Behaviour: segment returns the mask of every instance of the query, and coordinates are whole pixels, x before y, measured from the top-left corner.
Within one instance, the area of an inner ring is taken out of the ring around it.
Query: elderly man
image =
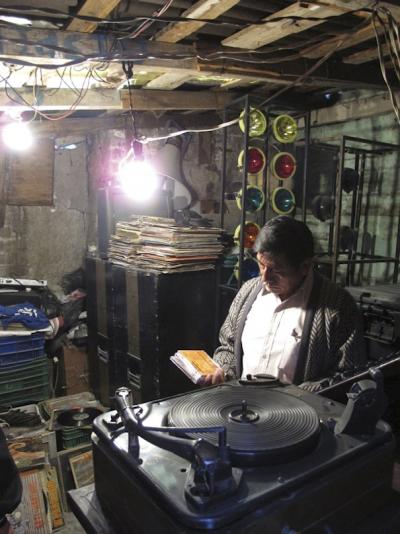
[[[306,224],[286,216],[281,216],[268,221],[259,233],[254,247],[260,271],[260,278],[254,278],[245,283],[236,296],[220,332],[220,346],[215,350],[214,359],[223,368],[205,378],[204,385],[218,384],[226,380],[258,374],[267,374],[276,377],[283,383],[294,383],[313,391],[318,390],[325,379],[331,377],[338,371],[354,371],[365,364],[365,359],[359,317],[355,302],[348,293],[313,270],[314,247],[312,234]]]

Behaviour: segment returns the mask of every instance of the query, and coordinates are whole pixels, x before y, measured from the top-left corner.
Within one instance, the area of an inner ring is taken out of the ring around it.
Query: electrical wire
[[[186,23],[199,22],[219,26],[237,27],[242,29],[251,26],[262,26],[288,20],[294,23],[298,21],[314,21],[323,22],[333,20],[344,15],[355,15],[361,13],[372,13],[373,10],[367,6],[325,17],[321,17],[309,16],[305,17],[293,15],[287,16],[274,16],[267,20],[247,22],[239,22],[225,21],[213,19],[200,19],[181,17],[169,17],[151,16],[129,17],[122,17],[113,19],[101,18],[85,15],[67,13],[51,8],[23,6],[0,6],[0,14],[3,10],[8,14],[25,14],[28,10],[31,17],[35,13],[46,15],[49,18],[59,18],[65,20],[77,19],[98,24],[110,25],[129,24],[133,24],[139,22],[156,21],[166,23],[172,23],[181,22]]]
[[[141,24],[129,37],[133,39],[137,37],[147,29],[154,23],[153,19],[152,21],[146,21]],[[167,2],[157,11],[153,12],[153,17],[155,17],[159,18],[162,14],[166,12],[167,10],[171,5],[173,1],[174,0],[167,0]]]
[[[228,127],[235,124],[239,122],[239,117],[230,121],[219,124],[217,126],[213,127],[197,129],[189,129],[173,132],[164,136],[152,137],[143,137],[137,138],[137,141],[143,144],[147,144],[151,142],[169,139],[175,137],[185,134],[190,133],[198,133],[215,131],[224,128]]]
[[[400,112],[398,100],[394,91],[389,81],[385,64],[383,48],[381,43],[380,34],[378,30],[378,23],[383,30],[386,44],[389,48],[390,57],[398,79],[399,79],[399,36],[398,25],[388,10],[384,8],[377,8],[374,12],[373,18],[372,18],[378,52],[379,62],[381,73],[388,90],[391,102],[397,120],[400,125]],[[383,15],[387,18],[388,22],[384,20]]]

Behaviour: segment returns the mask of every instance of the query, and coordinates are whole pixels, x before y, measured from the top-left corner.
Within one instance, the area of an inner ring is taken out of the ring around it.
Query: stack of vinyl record
[[[62,448],[67,449],[90,442],[90,437],[92,430],[92,423],[95,418],[102,413],[100,410],[88,407],[83,407],[79,408],[66,410],[60,413],[57,418],[57,422],[61,428],[61,432]]]
[[[115,232],[110,241],[108,254],[111,262],[127,266],[131,266],[163,272],[176,272],[207,269],[213,268],[218,257],[222,253],[223,247],[221,243],[221,229],[209,227],[187,226],[177,225],[173,219],[143,216],[134,218],[130,221],[117,223]]]

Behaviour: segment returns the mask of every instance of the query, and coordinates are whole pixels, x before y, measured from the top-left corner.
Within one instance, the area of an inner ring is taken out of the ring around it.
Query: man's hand
[[[199,385],[203,386],[207,386],[216,385],[224,382],[225,381],[225,377],[223,369],[218,368],[213,374],[209,374],[204,376],[199,383]]]

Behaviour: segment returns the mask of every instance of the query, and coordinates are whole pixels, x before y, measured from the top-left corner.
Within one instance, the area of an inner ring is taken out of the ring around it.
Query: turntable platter
[[[227,430],[227,442],[231,452],[231,457],[235,465],[260,465],[260,462],[267,463],[274,461],[291,461],[309,452],[317,445],[320,429],[319,418],[315,410],[304,401],[275,389],[243,388],[219,386],[184,396],[175,402],[168,415],[168,425],[180,427],[198,427],[225,426]],[[217,445],[218,438],[215,433],[199,433],[189,435],[194,438],[203,438]]]

